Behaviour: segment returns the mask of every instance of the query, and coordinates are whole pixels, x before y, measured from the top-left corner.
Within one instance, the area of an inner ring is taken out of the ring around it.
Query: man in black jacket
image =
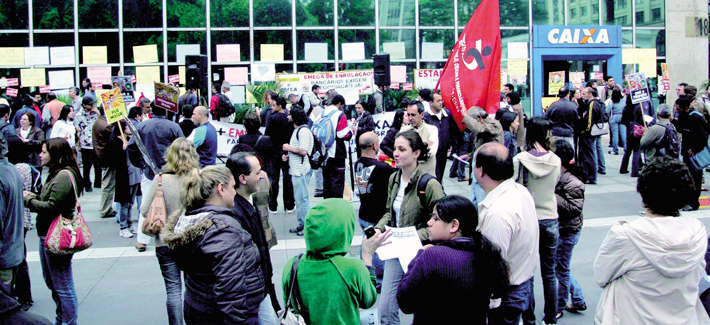
[[[566,87],[561,87],[558,94],[559,100],[551,104],[546,112],[546,116],[552,123],[552,129],[551,134],[557,138],[566,141],[575,149],[573,138],[574,138],[574,125],[575,121],[578,117],[577,110],[577,105],[569,99],[570,90]]]
[[[453,118],[451,111],[443,107],[444,104],[443,99],[440,93],[432,93],[432,101],[430,105],[431,111],[431,115],[429,112],[425,113],[424,120],[425,123],[435,126],[438,130],[438,140],[439,138],[438,149],[436,155],[436,179],[443,185],[443,177],[446,165],[448,151],[457,137],[458,137],[459,130]]]
[[[672,121],[678,132],[682,133],[682,148],[681,153],[684,162],[688,165],[695,184],[695,192],[688,207],[683,208],[684,211],[691,211],[698,210],[703,176],[703,170],[696,170],[690,166],[690,158],[695,154],[703,150],[708,140],[708,133],[706,129],[706,124],[702,114],[694,110],[691,106],[692,98],[683,94],[675,101],[675,108],[678,113],[678,119]]]
[[[578,146],[578,161],[586,177],[585,184],[596,184],[598,168],[597,161],[597,149],[596,147],[599,136],[593,136],[591,133],[592,125],[603,122],[604,112],[604,104],[595,99],[597,94],[595,90],[591,87],[586,87],[582,93],[584,104],[580,105],[578,109],[579,118],[576,130],[579,135]]]
[[[267,176],[262,171],[259,161],[256,156],[249,153],[240,153],[231,154],[225,166],[232,172],[235,179],[236,187],[235,204],[232,211],[236,216],[242,226],[251,236],[259,251],[261,257],[260,262],[260,268],[263,274],[266,296],[259,306],[259,319],[261,324],[278,324],[275,310],[280,309],[278,303],[272,282],[273,270],[270,257],[268,243],[266,238],[259,211],[249,202],[250,196],[258,191],[258,182]]]

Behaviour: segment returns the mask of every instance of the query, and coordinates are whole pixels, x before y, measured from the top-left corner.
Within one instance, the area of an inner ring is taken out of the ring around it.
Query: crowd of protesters
[[[695,87],[680,83],[673,108],[665,103],[653,110],[632,100],[609,76],[604,86],[589,85],[580,91],[559,90],[559,99],[540,116],[527,118],[514,85],[505,85],[500,108],[494,115],[477,106],[462,110],[462,132],[440,94],[423,88],[417,100],[403,100],[386,135],[379,142],[374,116],[382,99],[360,100],[348,111],[345,98],[330,89],[322,99],[320,89],[284,97],[267,90],[258,109],[244,115],[244,133],[222,164],[218,164],[218,135],[212,121],[234,122],[229,83],[214,86],[209,105],[202,106],[193,89],[181,97],[178,115],[141,96],[123,120],[110,124],[88,81],[83,92],[75,86],[69,90],[71,104],[60,103],[55,93],[27,97],[16,110],[0,102],[0,210],[4,211],[0,259],[0,304],[7,306],[0,320],[53,323],[28,311],[33,306],[24,238],[29,229],[37,228],[42,274],[56,304],[56,324],[77,324],[80,315],[72,270],[72,254],[55,254],[46,249],[47,231],[56,216],[73,220],[80,195],[101,189],[99,217],[116,219],[119,237],[136,238],[135,248],[141,253],[154,240],[159,267],[165,281],[168,324],[280,324],[278,311],[291,308],[309,324],[357,324],[361,309],[377,308],[380,324],[400,324],[400,311],[414,316],[414,324],[453,323],[464,319],[483,324],[536,324],[533,276],[539,264],[544,302],[542,324],[555,324],[566,313],[587,310],[582,289],[570,270],[570,260],[582,230],[585,186],[597,184],[606,171],[598,125],[609,124],[611,154],[623,154],[620,174],[628,173],[628,161],[646,210],[645,218],[611,227],[594,263],[594,279],[604,289],[594,321],[600,324],[664,323],[710,323],[700,298],[708,236],[703,224],[692,218],[676,218],[681,210],[697,210],[704,172],[691,167],[690,159],[705,148],[710,130],[710,88],[700,97]],[[298,225],[288,231],[305,238],[306,253],[288,260],[281,278],[284,307],[276,296],[270,252],[275,240],[268,216],[279,212],[278,193],[282,193],[283,213],[294,213]],[[397,258],[383,261],[374,251],[390,242],[393,228],[414,227],[423,246],[406,267]],[[355,154],[353,188],[361,203],[357,213],[344,198],[347,152]],[[144,229],[155,200],[163,200],[166,222],[157,235]],[[449,177],[469,184],[469,197],[444,194],[443,181],[451,154]],[[357,228],[373,231],[363,237],[360,260],[346,257]],[[352,137],[358,149],[350,151],[346,145]],[[657,295],[672,299],[672,304],[659,301]],[[310,204],[313,196],[325,198],[317,204]],[[312,178],[317,192],[308,193]]]

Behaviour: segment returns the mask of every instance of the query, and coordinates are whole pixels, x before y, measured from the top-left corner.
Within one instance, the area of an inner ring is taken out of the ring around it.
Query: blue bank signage
[[[619,48],[622,46],[621,31],[621,26],[534,26],[533,48],[559,48],[563,47],[584,48]]]

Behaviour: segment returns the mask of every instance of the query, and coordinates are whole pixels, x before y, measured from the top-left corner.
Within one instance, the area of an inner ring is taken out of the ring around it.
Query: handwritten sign
[[[20,69],[22,86],[25,87],[37,86],[41,86],[46,85],[46,76],[44,67],[39,69]]]
[[[75,50],[74,46],[68,46],[64,47],[50,47],[50,54],[51,64],[55,66],[58,65],[75,65]]]
[[[261,44],[260,46],[261,60],[259,61],[266,62],[277,62],[284,61],[284,44]]]
[[[49,47],[26,47],[24,50],[25,61],[25,65],[49,65]]]
[[[154,63],[158,62],[158,55],[157,48],[156,44],[151,44],[149,45],[133,46],[134,63]]]
[[[178,112],[178,105],[179,89],[171,85],[155,82],[155,105],[176,113]]]
[[[49,86],[53,89],[67,89],[71,87],[75,86],[74,79],[74,70],[61,70],[59,71],[49,71]]]
[[[118,88],[114,88],[100,95],[108,123],[111,124],[122,119],[124,115],[127,115],[127,112],[124,101],[121,95],[121,90]]]
[[[107,64],[107,46],[83,46],[83,64]]]
[[[25,65],[24,62],[24,48],[20,47],[4,47],[0,49],[0,66],[21,66]]]
[[[217,62],[240,62],[240,44],[216,44],[217,58]]]
[[[111,67],[87,67],[87,77],[93,82],[91,83],[95,82],[103,84],[111,84]]]

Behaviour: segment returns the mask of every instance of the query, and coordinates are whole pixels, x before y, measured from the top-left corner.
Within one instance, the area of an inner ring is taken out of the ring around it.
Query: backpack
[[[657,149],[660,154],[666,156],[677,159],[680,155],[680,145],[678,137],[678,133],[672,124],[670,124],[665,126],[665,131],[663,139],[660,142]]]
[[[369,95],[367,99],[366,100],[366,106],[367,104],[366,110],[373,113],[376,111],[376,100],[374,94],[374,93],[370,95]]]
[[[314,134],[313,139],[313,146],[311,150],[307,155],[310,164],[312,169],[317,169],[321,167],[325,166],[327,158],[327,150],[324,145],[323,145]],[[296,138],[300,143],[299,137],[300,129],[303,128],[309,129],[305,126],[300,126],[296,132]],[[304,158],[306,157],[302,157],[302,162]]]
[[[324,110],[321,114],[321,118],[319,119],[313,124],[312,131],[316,139],[328,149],[333,146],[335,142],[336,134],[336,129],[333,124],[331,120],[332,115],[337,112],[341,112],[337,109],[336,108],[325,117],[323,117]]]
[[[417,184],[417,193],[419,200],[421,206],[426,208],[430,213],[433,212],[433,207],[428,206],[426,196],[426,188],[429,181],[436,178],[428,173],[424,173],[420,178]]]
[[[219,103],[218,104],[218,108],[215,114],[217,116],[213,117],[216,119],[224,117],[228,117],[235,113],[235,108],[232,103],[231,101],[226,95],[222,94],[217,94]]]

